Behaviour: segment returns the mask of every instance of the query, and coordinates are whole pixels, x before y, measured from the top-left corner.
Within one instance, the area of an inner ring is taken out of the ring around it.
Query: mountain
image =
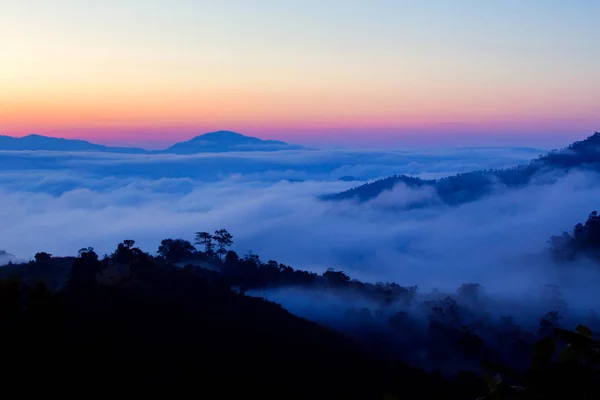
[[[303,146],[293,145],[281,141],[269,140],[263,140],[255,137],[247,136],[235,132],[222,130],[201,135],[184,142],[180,142],[160,152],[163,153],[188,154],[211,152],[253,151],[272,151],[299,149]]]
[[[148,151],[140,148],[116,147],[95,144],[84,140],[57,138],[33,134],[21,138],[8,136],[0,135],[0,151],[58,151],[81,152],[100,152],[134,154],[188,154],[212,152],[249,151],[273,151],[299,149],[304,147],[274,140],[264,140],[230,131],[217,131],[201,135],[184,142],[180,142],[164,150]]]
[[[530,183],[534,178],[542,173],[555,173],[554,178],[573,169],[580,169],[591,170],[600,172],[600,131],[595,134],[582,141],[575,142],[562,150],[554,150],[532,161],[528,164],[505,169],[491,170],[482,170],[459,174],[436,180],[428,180],[402,175],[396,175],[364,184],[346,191],[322,196],[320,199],[330,201],[353,200],[360,202],[373,200],[383,193],[390,191],[398,185],[404,184],[408,187],[429,190],[436,195],[444,204],[455,205],[476,200],[491,193],[498,184],[510,188],[522,187]],[[412,208],[424,206],[432,203],[422,199],[417,202],[411,203],[407,207]]]
[[[90,249],[70,258],[45,257],[30,263],[12,266],[9,274],[0,277],[0,324],[5,345],[2,361],[12,366],[3,376],[6,388],[21,387],[27,382],[67,382],[64,388],[80,392],[81,385],[112,393],[116,391],[141,394],[162,393],[177,397],[193,393],[202,398],[223,392],[225,398],[241,398],[382,399],[386,393],[418,393],[415,398],[469,399],[485,392],[484,382],[471,373],[469,383],[474,386],[466,391],[461,385],[391,359],[383,359],[371,354],[350,336],[294,315],[278,304],[232,288],[227,275],[190,265],[180,268],[161,258],[154,257],[131,245],[120,244],[115,253],[102,259]],[[67,279],[62,286],[49,290],[39,278],[49,278],[53,271],[61,279]],[[123,272],[117,280],[103,279],[111,276],[118,268]],[[236,258],[229,253],[230,266],[240,265]],[[60,359],[65,366],[57,369],[55,361]],[[248,264],[243,264],[243,271],[254,271]],[[225,265],[218,261],[219,271],[224,271]]]
[[[13,151],[34,151],[38,150],[47,151],[61,151],[84,152],[103,152],[122,153],[139,154],[146,153],[146,150],[138,148],[116,147],[107,146],[95,144],[82,140],[49,137],[35,134],[32,134],[27,136],[19,138],[15,137],[0,135],[0,150]]]
[[[338,177],[338,181],[350,182],[357,181],[365,181],[362,179],[360,179],[353,176],[346,175],[339,178]]]

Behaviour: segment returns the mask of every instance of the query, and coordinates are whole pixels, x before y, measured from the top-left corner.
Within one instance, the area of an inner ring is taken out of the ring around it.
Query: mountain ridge
[[[71,139],[32,134],[21,137],[16,137],[5,135],[0,135],[0,151],[63,151],[117,153],[128,154],[190,154],[210,152],[255,151],[272,151],[304,148],[302,146],[289,144],[283,141],[271,140],[265,140],[231,131],[221,130],[198,135],[186,141],[178,142],[169,147],[159,150],[149,150],[133,147],[123,147],[102,145],[79,139]]]
[[[31,134],[23,137],[16,137],[5,135],[0,135],[0,150],[7,151],[88,151],[103,152],[126,153],[139,154],[148,152],[142,148],[129,147],[116,147],[97,144],[85,140],[77,139],[70,139],[46,136],[35,134]]]
[[[207,152],[253,151],[271,151],[297,149],[303,148],[302,146],[292,145],[282,141],[272,140],[265,140],[251,136],[247,136],[233,131],[223,130],[210,132],[194,137],[189,140],[176,143],[161,152],[167,153],[184,154]]]
[[[523,164],[509,168],[490,170],[478,170],[438,179],[423,179],[406,175],[394,175],[360,185],[342,192],[335,193],[319,196],[322,201],[336,201],[353,200],[361,203],[373,200],[385,192],[390,192],[399,184],[403,184],[412,189],[429,188],[438,196],[442,203],[450,205],[456,205],[476,200],[492,192],[493,188],[498,184],[504,185],[509,188],[515,188],[522,187],[530,183],[533,177],[544,171],[562,171],[567,172],[572,169],[578,168],[600,172],[600,132],[597,132],[583,140],[574,142],[570,145],[560,150],[553,150],[532,160],[529,164]],[[429,205],[429,201],[421,200],[406,207],[413,208]]]

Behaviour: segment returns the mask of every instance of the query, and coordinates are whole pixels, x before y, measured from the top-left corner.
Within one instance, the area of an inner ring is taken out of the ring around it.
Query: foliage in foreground
[[[492,333],[482,320],[463,325],[470,311],[450,297],[434,299],[421,304],[430,319],[425,331],[419,331],[405,311],[390,314],[388,332],[410,339],[403,346],[425,346],[431,361],[443,361],[458,354],[478,361],[489,373],[480,378],[476,372],[461,371],[452,377],[409,367],[384,346],[374,331],[365,332],[379,352],[317,324],[293,316],[276,303],[244,295],[248,288],[299,286],[363,296],[389,310],[414,303],[416,288],[406,288],[394,283],[369,284],[353,280],[341,271],[330,270],[320,275],[295,269],[273,261],[263,262],[251,252],[242,257],[227,249],[234,239],[226,230],[217,230],[214,235],[198,231],[195,245],[205,247],[203,252],[184,239],[164,239],[155,258],[137,247],[132,239],[123,241],[112,254],[100,258],[92,247],[81,249],[77,258],[57,258],[40,251],[31,263],[5,269],[30,282],[9,279],[0,283],[0,338],[7,345],[2,360],[12,367],[5,378],[10,386],[32,381],[42,385],[69,376],[72,381],[91,386],[108,373],[111,378],[102,384],[104,388],[126,387],[139,393],[154,393],[159,389],[205,393],[231,387],[243,394],[283,397],[306,393],[312,398],[380,398],[385,393],[396,393],[389,398],[532,399],[583,399],[600,398],[598,366],[599,345],[588,328],[580,325],[572,332],[561,328],[559,312],[549,312],[540,321],[540,330],[534,337],[513,324],[508,316],[500,330]],[[44,285],[31,283],[31,274],[65,269],[69,265],[68,284],[50,292]],[[531,359],[524,371],[494,357],[483,344],[492,337],[510,362],[523,357]],[[479,285],[467,284],[458,289],[457,297],[476,307],[481,296]],[[591,214],[585,235],[576,236],[592,244],[582,248],[594,250],[596,213]],[[378,325],[370,311],[357,310],[361,326]],[[555,291],[550,290],[555,306],[563,306]],[[489,333],[485,339],[476,330]]]

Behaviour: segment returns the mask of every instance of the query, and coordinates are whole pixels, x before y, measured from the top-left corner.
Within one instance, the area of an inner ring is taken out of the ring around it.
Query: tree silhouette
[[[78,251],[79,260],[80,259],[90,262],[98,261],[98,256],[93,247],[86,247],[88,248],[83,248]]]
[[[163,239],[158,249],[158,254],[162,256],[166,260],[172,262],[176,262],[184,259],[191,256],[195,253],[195,248],[190,242],[183,239]]]
[[[332,285],[342,285],[347,284],[350,280],[349,276],[347,275],[342,271],[336,271],[331,268],[329,268],[324,274],[323,272],[323,277]]]
[[[96,274],[102,271],[103,267],[102,263],[99,260],[99,258],[93,247],[79,249],[78,258],[74,261],[72,266],[71,283],[80,284],[89,284],[94,282]]]
[[[216,230],[212,238],[217,242],[217,248],[216,252],[220,260],[224,260],[223,259],[227,252],[227,248],[233,244],[233,237],[228,231],[224,229]]]
[[[44,252],[39,252],[35,254],[34,258],[36,263],[45,263],[50,261],[52,257],[52,255],[48,253]]]
[[[209,256],[214,256],[214,248],[215,244],[213,242],[213,237],[210,233],[206,232],[197,232],[195,238],[195,244],[204,246],[206,255]]]
[[[559,260],[564,261],[568,261],[582,255],[595,259],[600,259],[600,218],[596,211],[591,211],[585,224],[579,223],[575,225],[572,234],[565,232],[559,236],[552,236],[549,241],[552,253]]]
[[[125,240],[121,243],[120,243],[114,253],[110,256],[108,258],[118,264],[124,264],[131,265],[139,263],[140,259],[145,258],[145,254],[139,247],[134,247],[136,241],[132,240]]]
[[[463,283],[457,290],[457,295],[462,298],[469,301],[475,301],[479,299],[481,295],[481,291],[482,289],[480,284],[474,283]]]
[[[253,253],[252,251],[248,251],[244,256],[243,258],[243,262],[248,265],[254,266],[255,267],[259,267],[262,263],[260,259],[259,255]]]
[[[239,261],[239,257],[237,253],[234,251],[230,250],[226,253],[225,260],[225,264],[228,265],[236,265]]]

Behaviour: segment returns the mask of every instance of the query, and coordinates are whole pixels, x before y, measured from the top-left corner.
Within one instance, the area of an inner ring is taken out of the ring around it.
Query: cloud
[[[480,282],[489,298],[478,315],[493,325],[503,315],[514,315],[519,323],[535,332],[540,317],[551,309],[540,288],[546,284],[559,284],[572,312],[563,320],[568,327],[582,322],[589,308],[596,307],[600,272],[598,265],[583,261],[567,266],[556,265],[547,255],[547,239],[581,222],[597,207],[600,196],[600,176],[591,172],[573,171],[538,176],[531,185],[512,191],[498,184],[491,196],[455,207],[443,204],[429,187],[413,189],[401,184],[366,203],[318,201],[317,195],[349,189],[355,183],[336,180],[341,175],[372,177],[389,169],[397,173],[420,170],[422,174],[448,174],[452,168],[485,168],[503,163],[512,156],[509,150],[468,151],[397,153],[349,151],[291,152],[285,154],[174,156],[151,158],[123,155],[11,154],[17,161],[0,174],[0,248],[27,260],[40,250],[57,255],[73,255],[82,247],[93,246],[101,254],[112,252],[120,241],[133,238],[146,251],[155,252],[162,238],[193,238],[195,232],[227,228],[234,236],[234,249],[241,255],[251,250],[265,261],[273,259],[299,269],[322,272],[331,267],[367,282],[396,282],[403,286],[419,286],[419,302],[444,296],[431,289],[453,294],[463,282]],[[380,307],[364,298],[309,292],[295,287],[257,292],[281,303],[293,312],[351,332],[357,322],[346,314],[347,308]],[[433,365],[422,353],[423,347],[413,342],[403,347],[400,355],[422,359],[425,366]],[[426,335],[428,318],[422,309],[410,308],[411,322]],[[430,207],[407,210],[405,206],[426,201]],[[288,177],[301,177],[304,182],[287,182]]]
[[[432,150],[382,151],[368,151],[344,149],[322,150],[301,150],[255,153],[230,153],[183,155],[142,155],[95,153],[29,152],[12,152],[0,151],[0,162],[4,167],[0,177],[0,188],[13,191],[47,192],[56,195],[81,187],[97,190],[113,190],[115,186],[121,186],[139,180],[182,179],[204,182],[215,182],[235,177],[242,180],[276,182],[283,179],[318,180],[333,180],[347,175],[366,180],[397,174],[407,174],[425,177],[438,177],[479,168],[498,168],[526,162],[541,152],[526,148],[500,148],[483,148],[479,151],[469,148],[456,148]]]
[[[411,206],[419,204],[426,204],[430,205],[441,204],[442,200],[438,195],[434,187],[430,186],[426,186],[419,188],[409,188],[404,182],[399,182],[390,190],[383,191],[380,195],[368,202],[371,206],[394,209],[398,210],[411,207]]]
[[[549,269],[547,260],[541,256],[550,236],[569,229],[596,207],[600,192],[597,175],[577,172],[565,176],[555,183],[543,183],[512,191],[499,187],[496,194],[476,202],[454,207],[437,204],[434,193],[425,188],[415,189],[399,186],[366,204],[319,202],[316,195],[348,189],[353,183],[337,181],[337,174],[346,174],[349,170],[342,167],[350,160],[363,160],[357,166],[368,170],[372,163],[407,168],[406,157],[440,170],[461,152],[398,154],[394,153],[326,150],[322,152],[290,152],[286,154],[244,155],[161,156],[157,159],[126,155],[20,154],[9,157],[30,157],[34,162],[0,173],[0,247],[22,258],[32,257],[39,250],[58,255],[73,255],[81,247],[94,246],[101,253],[111,252],[122,239],[135,239],[144,250],[155,251],[161,239],[169,237],[192,238],[195,231],[226,228],[234,235],[236,251],[242,254],[251,249],[265,260],[275,259],[298,268],[322,271],[329,267],[342,269],[354,277],[370,281],[390,281],[427,288],[453,289],[465,281],[476,281],[497,292],[523,292],[542,281],[567,283],[558,269]],[[201,180],[195,171],[198,160],[233,160],[243,169],[241,158],[255,167],[224,175],[223,179]],[[395,205],[431,201],[434,207],[400,212]],[[291,171],[302,175],[306,181],[293,183],[280,180]],[[479,155],[471,155],[471,160],[490,160],[491,150],[483,149]],[[324,168],[311,165],[325,159],[337,159]],[[166,159],[182,169],[162,170]],[[36,156],[43,160],[40,170]],[[115,176],[106,171],[120,170]]]

